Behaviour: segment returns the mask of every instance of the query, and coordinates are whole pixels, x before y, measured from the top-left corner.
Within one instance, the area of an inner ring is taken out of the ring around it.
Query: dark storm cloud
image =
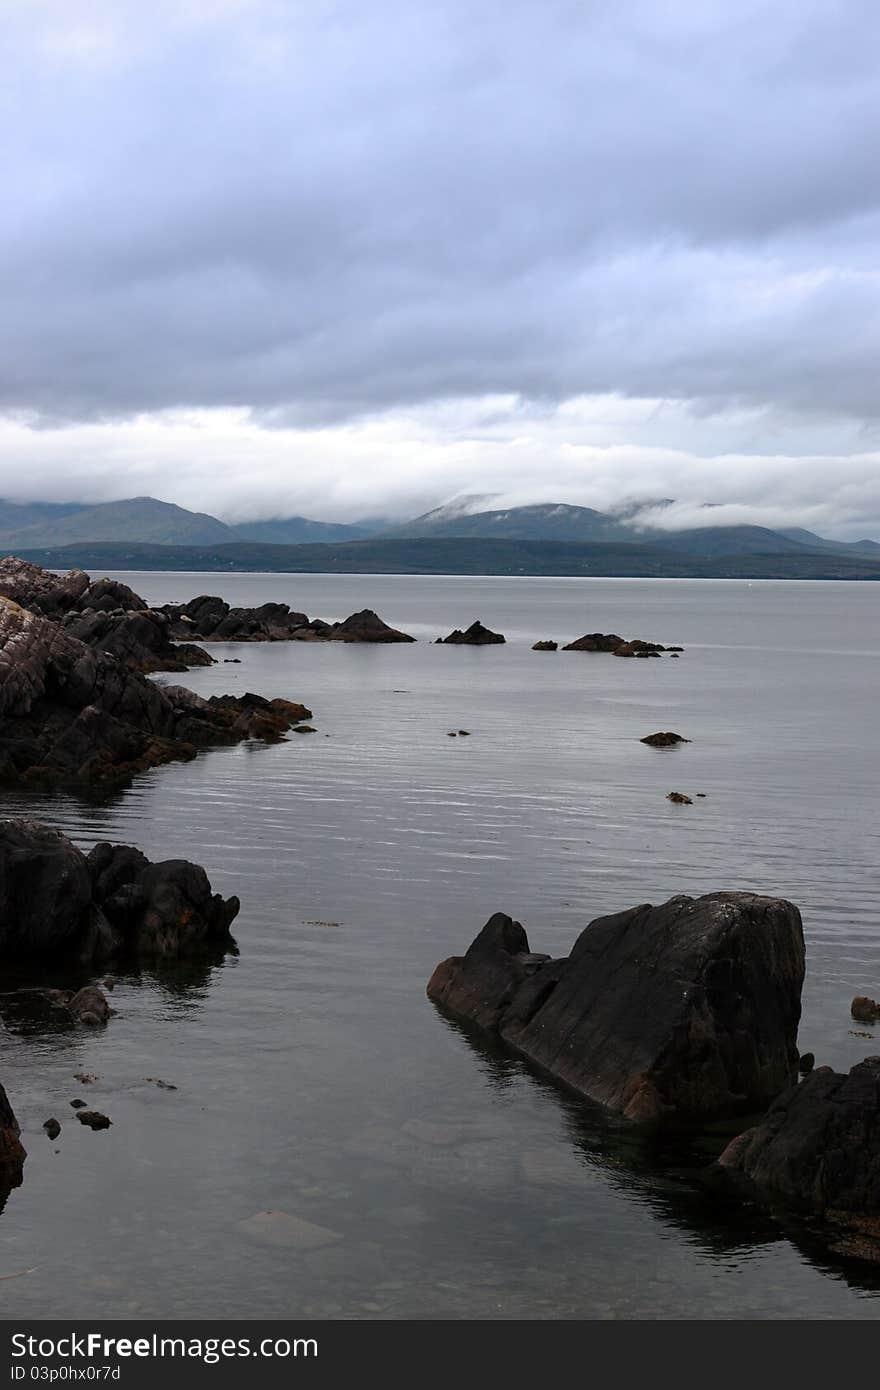
[[[177,406],[247,405],[269,424],[341,420],[361,412],[449,397],[505,392],[551,402],[594,391],[689,400],[708,410],[731,402],[875,418],[880,296],[876,254],[880,213],[875,153],[880,122],[880,10],[866,0],[714,3],[411,0],[139,4],[28,0],[9,9],[2,98],[6,209],[0,233],[0,409],[36,413],[50,422],[112,418]]]

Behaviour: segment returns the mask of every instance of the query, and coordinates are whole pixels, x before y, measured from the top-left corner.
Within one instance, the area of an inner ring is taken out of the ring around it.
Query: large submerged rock
[[[457,1017],[498,1035],[512,1048],[582,1094],[630,1120],[660,1124],[723,1119],[765,1107],[798,1074],[796,1039],[804,970],[804,944],[800,913],[789,901],[747,893],[720,892],[696,899],[680,895],[659,906],[644,905],[592,922],[578,938],[568,958],[554,959],[531,952],[524,928],[503,914],[494,914],[463,957],[453,957],[439,964],[428,985],[428,996]]]
[[[815,1214],[830,1225],[834,1242],[845,1252],[880,1261],[880,1056],[867,1058],[843,1075],[826,1066],[816,1068],[801,1083],[780,1094],[759,1124],[733,1139],[718,1160],[718,1169],[749,1195],[769,1205]]]
[[[134,670],[145,673],[161,671],[184,671],[194,666],[213,664],[213,658],[197,646],[179,645],[173,641],[171,622],[166,613],[150,608],[145,601],[125,584],[107,577],[93,582],[85,572],[75,569],[61,576],[13,556],[0,560],[0,596],[8,598],[29,611],[60,622],[71,635],[102,653],[112,655]]]
[[[125,781],[135,773],[171,760],[193,758],[200,748],[253,738],[276,740],[297,721],[311,717],[306,707],[282,700],[268,701],[252,695],[203,699],[179,686],[159,686],[113,657],[94,650],[51,619],[43,618],[0,596],[0,779],[85,784]]]
[[[239,909],[238,899],[213,894],[204,868],[180,859],[153,864],[137,848],[100,843],[86,856],[60,832],[30,819],[0,820],[0,951],[4,960],[57,963],[66,959],[82,964],[119,958],[137,959],[182,958],[208,950],[235,949],[229,928]]]

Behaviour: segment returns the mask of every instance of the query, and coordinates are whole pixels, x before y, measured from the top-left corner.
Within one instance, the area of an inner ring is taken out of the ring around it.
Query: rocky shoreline
[[[698,898],[676,897],[657,907],[647,904],[589,923],[566,958],[556,959],[532,951],[522,925],[500,912],[491,917],[463,956],[441,961],[428,982],[427,995],[444,1014],[498,1042],[572,1091],[642,1129],[735,1135],[701,1178],[710,1191],[817,1220],[823,1243],[840,1253],[880,1263],[880,1058],[868,1057],[845,1076],[815,1064],[811,1053],[799,1058],[797,1040],[805,966],[803,930],[798,909],[787,900],[728,891]],[[756,1121],[742,1131],[743,1119]]]
[[[99,983],[87,976],[110,965],[140,968],[144,965],[203,959],[215,960],[238,950],[229,928],[241,908],[238,899],[213,893],[204,868],[179,858],[152,864],[136,847],[99,842],[86,856],[63,833],[34,820],[12,818],[0,821],[0,951],[6,964],[27,981],[27,993],[40,996],[47,1014],[71,1027],[104,1028],[114,1014],[104,991],[113,987],[110,978]],[[0,1084],[0,1203],[11,1188],[20,1184],[26,1155],[19,1126],[6,1092]],[[96,1130],[110,1125],[108,1117],[82,1108],[77,1118]],[[85,980],[74,989],[49,986],[60,975]],[[43,1125],[50,1137],[56,1137],[60,1127],[54,1118]]]

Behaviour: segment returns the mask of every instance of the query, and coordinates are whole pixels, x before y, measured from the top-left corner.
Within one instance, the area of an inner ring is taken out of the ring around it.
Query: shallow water
[[[0,810],[41,816],[87,847],[103,838],[138,843],[153,859],[184,855],[204,864],[217,890],[240,895],[239,957],[191,976],[120,978],[112,1000],[119,1013],[105,1032],[51,1032],[5,999],[3,1075],[29,1150],[24,1179],[0,1217],[0,1274],[32,1271],[0,1283],[2,1316],[135,1317],[877,1317],[880,1279],[864,1267],[824,1260],[805,1237],[752,1214],[715,1208],[690,1182],[698,1154],[646,1149],[522,1065],[475,1042],[440,1017],[423,993],[435,962],[465,947],[492,910],[506,910],[526,924],[533,948],[562,954],[591,917],[680,892],[744,887],[791,897],[803,910],[809,952],[800,1047],[841,1068],[880,1048],[848,1015],[854,992],[880,993],[876,715],[880,652],[880,587],[867,584],[145,573],[120,575],[152,603],[218,591],[237,605],[279,600],[329,620],[367,606],[424,640],[478,618],[507,634],[507,646],[484,648],[302,644],[212,646],[221,664],[177,678],[203,693],[252,690],[306,701],[319,732],[271,746],[222,750],[142,776],[132,788],[98,805],[61,795],[3,793]],[[605,655],[531,652],[536,638],[566,640],[597,628],[686,646],[681,660],[626,661]],[[97,1134],[76,1124],[68,1100],[80,1095],[112,1116],[113,1128]],[[671,727],[694,741],[674,750],[650,750],[638,738]],[[666,802],[668,790],[706,793],[689,808]],[[55,1144],[40,1129],[50,1113],[64,1124]],[[72,1078],[80,1070],[101,1078],[85,1088]],[[144,1077],[164,1077],[179,1089],[162,1091]],[[287,1217],[254,1221],[267,1208]]]

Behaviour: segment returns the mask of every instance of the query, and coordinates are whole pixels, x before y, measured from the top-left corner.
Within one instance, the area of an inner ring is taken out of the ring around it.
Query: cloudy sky
[[[4,189],[0,226],[0,492],[10,497],[93,500],[149,493],[237,520],[297,512],[327,518],[409,514],[461,493],[492,493],[505,503],[563,499],[602,507],[637,498],[676,497],[675,523],[697,519],[701,501],[722,503],[730,520],[804,524],[837,536],[880,535],[880,186],[876,158],[880,121],[880,7],[868,0],[386,0],[0,0],[4,37],[0,96]]]

